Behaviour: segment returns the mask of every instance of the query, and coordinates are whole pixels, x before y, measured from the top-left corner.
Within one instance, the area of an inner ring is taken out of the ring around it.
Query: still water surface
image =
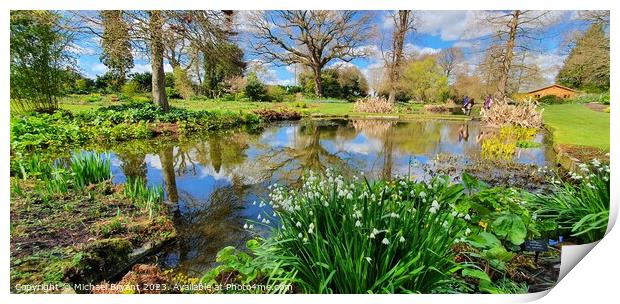
[[[213,265],[217,251],[229,245],[241,248],[249,237],[242,227],[246,219],[256,220],[259,211],[258,204],[252,203],[267,197],[269,184],[296,184],[305,170],[322,171],[329,167],[344,175],[362,173],[369,178],[389,178],[396,175],[409,175],[421,179],[428,179],[434,174],[423,169],[440,161],[444,167],[467,166],[484,160],[481,145],[488,133],[482,131],[478,122],[426,121],[404,122],[378,120],[303,120],[299,122],[276,123],[256,132],[237,130],[214,133],[187,140],[170,142],[142,142],[110,148],[114,182],[124,182],[128,176],[146,178],[149,185],[163,185],[178,233],[177,242],[163,249],[155,258],[166,268],[174,268],[189,275],[200,276]],[[526,165],[544,166],[552,163],[552,151],[541,132],[533,140],[544,144],[539,148],[517,149],[515,155],[501,161],[515,166]]]

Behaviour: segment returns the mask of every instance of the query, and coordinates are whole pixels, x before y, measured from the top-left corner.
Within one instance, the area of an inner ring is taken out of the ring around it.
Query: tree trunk
[[[503,100],[506,96],[506,89],[509,75],[512,63],[513,55],[513,51],[515,44],[516,37],[518,28],[518,20],[521,12],[519,10],[515,10],[510,21],[510,29],[503,56],[502,61],[500,72],[501,72],[500,77],[498,83],[496,95],[499,99],[499,100]]]
[[[321,70],[320,68],[317,68],[313,69],[314,73],[315,93],[317,96],[318,97],[322,97],[323,95],[323,89],[321,75]]]
[[[178,192],[176,183],[176,179],[174,167],[174,154],[173,147],[169,146],[164,148],[159,154],[160,161],[162,169],[161,171],[164,181],[164,186],[168,196],[168,200],[171,202],[176,203],[178,202]]]
[[[388,78],[389,86],[389,92],[388,101],[393,102],[395,101],[397,85],[400,80],[400,70],[402,62],[404,42],[410,23],[410,11],[406,10],[400,10],[398,13],[393,35],[391,61],[388,65],[389,67],[389,80]]]
[[[153,102],[157,105],[162,107],[164,111],[169,111],[169,106],[165,89],[165,76],[163,62],[164,52],[164,48],[162,34],[163,18],[160,11],[149,11],[150,18],[149,23],[150,30],[151,50],[152,84],[152,92]]]

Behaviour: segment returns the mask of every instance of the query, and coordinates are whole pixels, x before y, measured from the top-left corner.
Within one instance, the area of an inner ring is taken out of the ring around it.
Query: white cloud
[[[67,46],[67,49],[69,52],[79,56],[88,56],[97,54],[96,50],[94,48],[73,43],[72,43]]]
[[[536,64],[540,69],[543,75],[548,83],[555,83],[555,78],[561,67],[567,55],[562,55],[551,52],[548,53],[544,53],[536,54],[530,56],[526,59],[526,63],[531,64]]]
[[[134,66],[131,71],[131,73],[139,73],[150,72],[152,71],[151,64],[149,63],[146,63],[142,64],[134,64]],[[164,72],[172,72],[172,67],[170,64],[166,63],[164,63]]]
[[[390,17],[390,12],[386,12],[382,17],[383,21],[382,22],[382,28],[385,29],[392,29],[394,26],[394,20],[391,15]]]
[[[423,47],[409,43],[408,43],[404,45],[404,50],[406,54],[429,55],[437,54],[442,50],[438,48],[424,47]]]
[[[468,48],[473,46],[473,42],[461,40],[456,42],[452,45],[453,47]]]
[[[90,70],[94,73],[97,74],[103,74],[107,72],[108,68],[104,64],[99,62],[92,65]]]
[[[468,11],[420,11],[418,15],[419,20],[417,28],[419,33],[434,35],[440,35],[441,39],[450,41],[457,40],[468,40],[483,37],[493,33],[498,29],[485,22],[485,18],[492,16],[499,16],[506,12],[496,11],[476,11],[470,10]],[[539,22],[530,22],[524,26],[530,28],[540,28],[555,24],[563,19],[569,13],[566,11],[556,11],[545,12],[541,11],[527,11],[528,16],[541,16]]]
[[[417,30],[420,33],[434,35],[440,35],[441,39],[446,40],[457,40],[466,38],[466,32],[475,22],[478,17],[477,11],[420,11],[418,15]]]

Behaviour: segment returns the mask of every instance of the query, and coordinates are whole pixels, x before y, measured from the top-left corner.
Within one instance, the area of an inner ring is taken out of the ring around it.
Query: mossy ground
[[[174,227],[164,211],[150,218],[147,211],[136,208],[122,193],[122,186],[115,186],[109,181],[80,190],[72,189],[66,194],[50,196],[43,191],[37,190],[37,182],[11,178],[12,192],[10,212],[11,220],[10,244],[11,248],[11,292],[24,292],[15,287],[27,285],[73,283],[96,283],[117,272],[127,261],[129,254],[135,249],[148,243],[155,244],[163,242],[174,237],[175,233]]]

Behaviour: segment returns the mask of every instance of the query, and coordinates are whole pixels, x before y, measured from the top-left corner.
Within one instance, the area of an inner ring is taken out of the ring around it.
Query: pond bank
[[[122,194],[122,186],[114,185],[109,181],[89,186],[85,191],[70,190],[65,194],[54,195],[50,197],[43,195],[32,180],[22,180],[11,178],[12,191],[10,212],[11,216],[11,268],[10,275],[12,292],[42,292],[26,288],[40,284],[51,284],[60,287],[52,293],[77,291],[79,293],[89,292],[76,284],[95,284],[103,280],[109,280],[123,272],[142,257],[153,253],[165,243],[175,238],[176,232],[165,210],[152,214],[140,209]]]

